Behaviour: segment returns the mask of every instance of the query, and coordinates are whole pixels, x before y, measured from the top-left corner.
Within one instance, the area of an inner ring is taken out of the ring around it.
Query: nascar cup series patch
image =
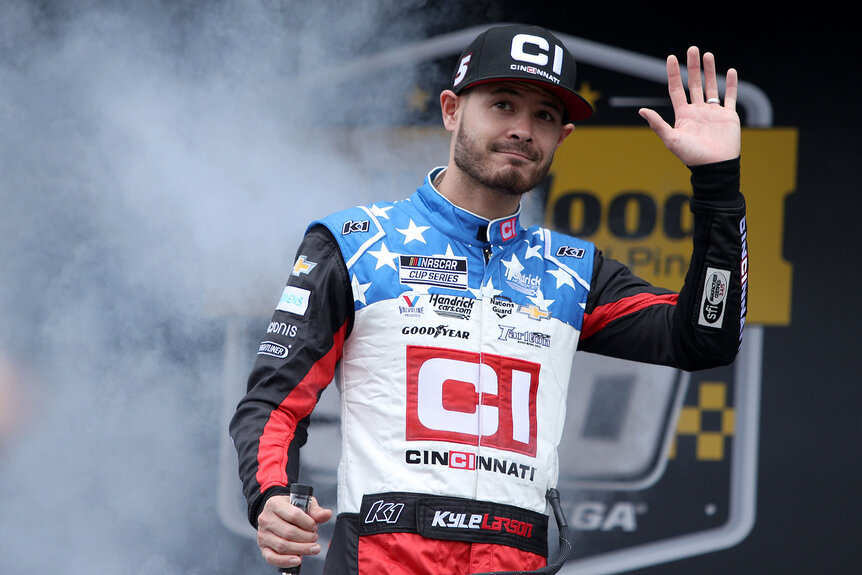
[[[415,284],[461,290],[467,290],[468,286],[467,259],[454,257],[438,257],[418,255],[400,255],[399,260],[399,280],[401,284]]]

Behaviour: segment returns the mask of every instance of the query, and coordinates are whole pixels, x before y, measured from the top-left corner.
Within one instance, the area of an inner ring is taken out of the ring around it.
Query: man
[[[313,503],[307,515],[288,503],[288,485],[296,479],[299,446],[305,443],[307,420],[320,394],[338,372],[343,443],[338,478],[338,516],[325,567],[326,573],[469,573],[504,570],[534,570],[547,564],[546,491],[557,483],[557,453],[573,354],[576,349],[692,370],[727,364],[735,359],[744,322],[744,292],[739,273],[745,208],[739,189],[740,125],[735,109],[736,72],[728,72],[724,104],[720,104],[714,60],[710,53],[703,56],[704,83],[698,49],[688,50],[689,103],[676,59],[668,58],[669,89],[676,119],[673,128],[651,109],[639,111],[671,151],[693,171],[694,249],[685,285],[679,294],[651,286],[585,241],[535,226],[525,230],[519,224],[519,199],[545,176],[557,148],[593,110],[575,91],[575,62],[558,38],[540,27],[506,26],[489,29],[468,46],[457,64],[452,84],[440,97],[444,127],[453,134],[448,164],[432,170],[421,187],[405,201],[352,208],[315,222],[308,228],[292,272],[231,425],[252,524],[257,528],[260,551],[270,564],[286,568],[320,551],[315,530],[333,514]],[[704,320],[704,304],[722,307],[722,321]]]

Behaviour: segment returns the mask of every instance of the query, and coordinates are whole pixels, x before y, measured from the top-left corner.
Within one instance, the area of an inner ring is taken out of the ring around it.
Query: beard
[[[547,160],[543,160],[541,151],[528,142],[514,140],[492,143],[483,151],[474,138],[470,136],[462,118],[460,122],[454,149],[454,162],[458,168],[468,176],[483,186],[500,194],[520,196],[533,189],[546,174],[553,158],[553,154]],[[528,158],[517,163],[538,162],[525,174],[514,164],[498,168],[493,167],[487,159],[488,154],[498,152],[515,152]]]

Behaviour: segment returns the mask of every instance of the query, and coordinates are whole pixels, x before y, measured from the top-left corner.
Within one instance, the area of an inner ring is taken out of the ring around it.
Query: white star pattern
[[[528,245],[527,249],[525,253],[525,260],[526,260],[532,257],[537,257],[541,259],[542,257],[541,253],[540,253],[542,249],[542,245],[530,246],[528,241],[524,240]]]
[[[542,311],[548,311],[549,307],[555,300],[545,299],[541,290],[542,289],[537,289],[537,295],[527,298],[531,301]]]
[[[493,285],[492,278],[489,278],[482,291],[482,295],[492,298],[502,293],[503,290],[495,289]]]
[[[353,274],[351,285],[354,297],[354,301],[358,301],[364,305],[368,305],[365,298],[365,293],[371,284],[370,282],[365,284],[360,284],[355,274]]]
[[[524,267],[517,258],[515,254],[513,254],[511,259],[507,262],[508,261],[502,260],[502,262],[507,270],[506,276],[510,278],[519,275],[523,271]]]
[[[573,279],[571,275],[560,268],[547,272],[556,278],[556,289],[558,289],[563,285],[567,285],[574,289],[575,287]]]
[[[422,234],[430,227],[428,226],[417,226],[413,220],[411,219],[406,229],[396,229],[405,236],[404,243],[405,245],[410,242],[415,240],[425,244],[426,242]]]
[[[394,206],[381,207],[375,206],[377,205],[373,205],[370,209],[371,213],[377,217],[387,219],[388,221],[389,217],[386,212]]]
[[[451,246],[452,245],[447,243],[447,246],[445,254],[435,254],[435,257],[439,257],[454,258],[456,257],[451,247]]]
[[[391,267],[392,269],[398,271],[394,261],[399,255],[398,253],[390,252],[385,243],[381,243],[381,247],[380,250],[374,251],[369,251],[368,253],[377,259],[375,270],[385,266]]]
[[[476,288],[469,288],[469,291],[473,294],[476,299],[482,299],[485,297],[492,298],[502,293],[502,290],[499,290],[493,287],[493,278],[489,277],[487,283],[483,286]]]

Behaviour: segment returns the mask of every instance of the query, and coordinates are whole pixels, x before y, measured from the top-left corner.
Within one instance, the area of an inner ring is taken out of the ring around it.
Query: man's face
[[[463,96],[464,106],[455,136],[453,154],[455,163],[461,171],[488,188],[509,195],[520,195],[534,188],[548,171],[557,147],[574,127],[570,124],[562,125],[563,105],[554,95],[538,87],[522,82],[500,82],[476,86]]]

